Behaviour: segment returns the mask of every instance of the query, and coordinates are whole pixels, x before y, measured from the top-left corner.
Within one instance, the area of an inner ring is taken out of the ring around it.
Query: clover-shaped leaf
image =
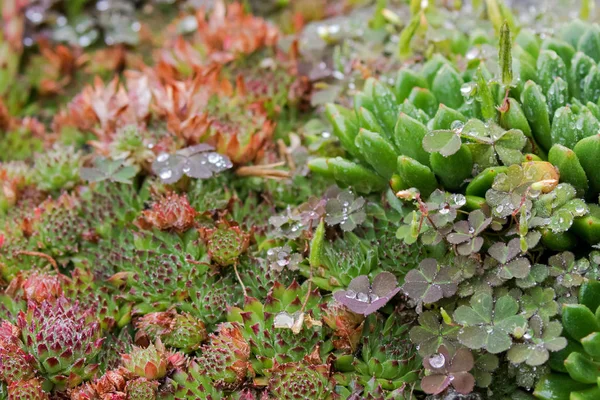
[[[533,265],[530,269],[528,276],[522,279],[517,279],[516,282],[517,286],[523,289],[529,288],[541,283],[549,276],[548,266],[543,264],[538,264]]]
[[[459,306],[454,313],[454,319],[463,326],[458,335],[459,342],[472,349],[485,349],[493,355],[508,350],[512,344],[511,333],[518,327],[523,327],[527,324],[525,318],[521,315],[517,315],[519,308],[517,301],[509,295],[501,296],[495,303],[492,296],[488,293],[477,293],[470,299],[470,306]]]
[[[169,184],[177,182],[184,174],[192,178],[201,179],[207,179],[219,173],[231,168],[233,165],[230,159],[226,156],[213,151],[213,147],[206,144],[198,144],[180,150],[173,154],[163,153],[159,154],[152,165],[153,172],[157,174],[163,182]]]
[[[475,365],[472,373],[475,378],[476,384],[479,387],[487,387],[491,384],[492,380],[492,372],[496,370],[499,365],[499,361],[498,356],[486,352],[482,352],[475,356]]]
[[[446,347],[441,345],[437,353],[423,359],[423,365],[428,374],[421,380],[421,387],[424,392],[430,394],[438,394],[444,391],[448,386],[452,385],[456,391],[462,394],[468,394],[473,390],[475,382],[474,377],[469,372],[474,367],[474,359],[470,350],[463,348],[458,349],[452,356]]]
[[[430,196],[425,204],[429,218],[435,225],[438,229],[454,221],[457,215],[457,210],[466,204],[466,199],[464,195],[460,194],[452,194],[436,189]]]
[[[413,300],[417,301],[417,312],[421,313],[423,304],[431,304],[445,297],[449,297],[455,294],[457,289],[457,284],[453,279],[453,273],[450,267],[439,266],[435,259],[430,258],[421,261],[418,269],[414,269],[408,272],[405,278],[405,282],[402,289],[405,294]]]
[[[456,245],[457,252],[461,255],[469,255],[478,252],[481,248],[484,241],[482,237],[477,237],[491,224],[492,218],[486,218],[485,214],[480,210],[476,210],[470,213],[467,221],[463,220],[456,222],[453,227],[454,232],[447,235],[447,241],[452,244]]]
[[[326,213],[325,221],[328,225],[333,226],[339,224],[343,231],[351,231],[364,222],[366,218],[366,214],[364,208],[366,202],[363,197],[356,197],[350,190],[344,190],[338,194],[335,198],[328,199],[325,207]]]
[[[137,167],[129,165],[124,165],[125,160],[121,159],[116,160],[112,160],[104,158],[97,158],[94,167],[82,167],[80,170],[80,175],[82,179],[91,182],[98,182],[108,180],[121,183],[130,184],[132,183],[131,179],[134,178],[138,171]]]
[[[456,153],[460,148],[462,144],[460,133],[453,130],[434,130],[425,135],[423,139],[423,149],[430,153],[439,153],[446,157]]]
[[[504,132],[495,139],[494,148],[502,164],[507,166],[520,163],[523,159],[523,155],[522,151],[527,143],[527,137],[519,130],[513,129]]]
[[[524,206],[528,212],[532,206],[529,190],[533,181],[525,176],[523,169],[520,165],[511,165],[508,169],[506,173],[501,173],[496,176],[492,185],[492,188],[487,191],[485,197],[487,202],[491,209],[494,216],[501,218],[507,218]]]
[[[585,274],[590,268],[590,263],[588,259],[583,258],[576,260],[573,253],[566,251],[552,256],[548,258],[549,270],[549,274],[556,278],[555,281],[557,285],[567,288],[578,287],[583,283]]]
[[[287,244],[282,247],[276,247],[272,248],[267,251],[267,261],[269,265],[270,269],[274,270],[279,272],[286,268],[292,271],[298,270],[299,264],[303,259],[302,255],[298,253],[293,253],[291,247]]]
[[[543,322],[547,323],[550,319],[552,317],[558,313],[558,304],[555,300],[556,295],[554,290],[551,288],[533,287],[526,292],[521,298],[521,304],[525,317],[529,318],[535,315],[541,317]]]
[[[521,252],[520,240],[517,238],[511,240],[506,244],[499,242],[494,243],[488,250],[488,254],[492,257],[485,260],[493,265],[497,263],[497,273],[500,278],[506,280],[514,278],[524,278],[528,276],[530,268],[530,263],[528,259],[523,257],[517,257]]]
[[[334,298],[340,303],[345,305],[352,311],[358,314],[369,315],[385,305],[390,300],[401,290],[397,285],[397,279],[392,273],[386,272],[380,272],[373,280],[372,285],[369,281],[369,278],[365,275],[358,276],[351,281],[347,290],[342,290],[338,291],[333,294]]]
[[[536,315],[530,319],[530,330],[524,335],[525,343],[520,343],[514,344],[507,354],[508,359],[514,363],[519,364],[524,362],[531,366],[538,366],[543,364],[549,359],[549,351],[558,351],[564,348],[567,344],[567,340],[563,337],[558,336],[562,333],[562,327],[561,323],[557,321],[543,322],[541,317]]]
[[[458,344],[457,341],[458,326],[447,325],[436,311],[425,311],[418,318],[419,325],[412,328],[409,333],[411,341],[415,344],[419,354],[423,357],[430,355],[436,352],[438,348],[442,345],[451,350],[454,350]]]
[[[470,145],[475,163],[481,168],[485,168],[498,165],[498,159],[506,166],[521,163],[523,156],[522,152],[528,140],[522,131],[514,129],[506,131],[495,123],[484,123],[479,120],[469,120],[464,126],[461,133],[464,138],[472,142]]]
[[[269,223],[275,227],[274,235],[278,237],[285,237],[289,239],[294,239],[300,237],[307,228],[307,226],[303,225],[301,217],[299,214],[294,212],[288,207],[285,212],[279,215],[274,215],[269,218]]]

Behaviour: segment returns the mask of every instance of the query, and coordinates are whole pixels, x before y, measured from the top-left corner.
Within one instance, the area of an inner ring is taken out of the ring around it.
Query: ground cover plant
[[[302,0],[226,1],[3,0],[0,62],[0,399],[142,400],[293,399],[510,399],[583,400],[600,398],[600,30],[593,2],[503,3],[499,1]]]

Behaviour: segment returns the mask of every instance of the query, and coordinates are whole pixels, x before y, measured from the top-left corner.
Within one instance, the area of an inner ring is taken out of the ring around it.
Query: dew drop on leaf
[[[430,357],[429,360],[430,365],[435,368],[442,368],[445,364],[446,360],[443,354],[437,353]]]

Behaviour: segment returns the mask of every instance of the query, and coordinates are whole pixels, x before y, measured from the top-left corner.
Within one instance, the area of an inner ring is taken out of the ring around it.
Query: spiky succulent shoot
[[[97,319],[103,332],[107,332],[116,327],[121,328],[131,320],[131,304],[124,304],[119,301],[114,301],[118,294],[113,287],[107,284],[100,278],[95,278],[91,271],[81,268],[75,268],[72,273],[70,280],[62,286],[66,297],[74,301],[78,301],[80,305],[91,310]]]
[[[309,266],[301,265],[301,272],[307,277],[313,274],[313,282],[319,287],[326,290],[332,291],[338,288],[346,288],[354,276],[367,275],[377,269],[378,258],[376,249],[369,246],[369,243],[361,239],[349,231],[344,235],[344,239],[339,239],[332,243],[326,243],[322,266],[313,269]]]
[[[125,388],[128,398],[132,399],[147,400],[153,400],[157,398],[159,382],[151,380],[144,378],[138,378],[128,382]]]
[[[243,308],[234,307],[229,311],[228,320],[242,325],[244,338],[250,343],[252,356],[251,361],[253,368],[257,375],[268,374],[268,369],[272,368],[275,362],[281,364],[300,361],[307,354],[311,352],[316,345],[325,339],[323,330],[318,321],[320,318],[318,306],[322,300],[317,288],[312,291],[307,283],[301,286],[295,281],[287,287],[276,282],[263,303],[256,299],[247,297]],[[321,350],[327,352],[332,344],[328,341],[321,345]]]
[[[96,234],[103,238],[109,238],[115,227],[122,227],[136,218],[144,207],[145,203],[150,197],[148,185],[144,185],[138,190],[131,185],[113,182],[98,182],[92,189],[91,187],[81,193],[82,203],[81,215],[88,221],[92,222]]]
[[[409,385],[417,381],[420,368],[420,358],[415,352],[414,346],[410,342],[397,339],[409,328],[401,319],[400,315],[394,313],[385,320],[375,314],[369,316],[365,322],[363,336],[363,344],[361,350],[361,357],[357,357],[353,363],[360,383],[366,385],[373,377],[384,389],[391,390],[400,388],[405,385]]]
[[[288,269],[284,269],[280,271],[274,270],[265,260],[246,257],[242,257],[238,268],[241,279],[245,286],[249,296],[257,298],[264,298],[276,282],[286,285],[291,284],[294,278],[293,273]]]
[[[243,231],[237,224],[231,223],[225,220],[221,220],[214,228],[201,228],[200,232],[202,237],[206,244],[208,252],[212,260],[221,266],[228,266],[236,263],[241,254],[246,251],[250,242],[251,234]]]
[[[103,343],[103,347],[98,357],[99,369],[101,372],[105,373],[111,370],[119,368],[121,365],[122,354],[130,353],[134,344],[134,338],[129,331],[128,327],[124,327],[118,334],[109,334],[105,337],[105,341]]]
[[[156,345],[152,344],[145,348],[134,346],[133,347],[130,353],[122,355],[122,363],[125,368],[132,373],[142,378],[152,380],[156,380],[162,378],[167,374],[168,360],[168,356],[164,347],[159,340]]]
[[[218,400],[225,398],[225,394],[219,389],[205,373],[205,369],[197,362],[192,360],[186,369],[178,369],[173,375],[173,379],[175,388],[174,398],[177,400]]]
[[[151,209],[143,211],[141,217],[137,220],[137,224],[144,229],[172,230],[176,232],[184,232],[191,228],[195,223],[196,211],[190,205],[186,195],[179,195],[175,193],[168,193],[163,197],[154,202]]]
[[[269,380],[268,388],[270,392],[275,398],[285,400],[292,400],[310,398],[327,400],[333,397],[333,385],[329,378],[329,369],[327,365],[323,364],[312,364],[308,362],[303,361],[283,364],[276,364],[272,370]]]
[[[421,242],[409,243],[396,239],[396,224],[402,219],[402,215],[389,207],[383,208],[377,207],[377,210],[369,221],[361,226],[357,233],[370,248],[377,250],[378,265],[380,269],[394,273],[397,276],[403,275],[420,263],[425,258],[435,252],[435,248],[431,246],[424,246]],[[348,241],[353,242],[358,241],[353,235],[349,235]]]
[[[241,326],[236,323],[224,323],[220,325],[215,333],[211,334],[210,339],[208,344],[202,346],[200,355],[196,361],[201,372],[210,378],[214,385],[219,388],[225,390],[232,390],[240,386],[247,378],[252,377],[254,373],[251,365],[249,361],[250,357],[250,345],[244,337]]]
[[[205,276],[205,281],[190,288],[189,293],[189,302],[181,306],[183,310],[200,319],[205,324],[208,329],[213,330],[217,324],[226,320],[228,307],[238,305],[243,299],[243,292],[231,274],[220,275],[215,272],[208,272]]]
[[[82,164],[82,154],[77,151],[72,147],[59,147],[57,146],[39,155],[35,159],[33,181],[40,190],[51,192],[56,192],[65,189],[69,189],[75,186],[79,181],[79,170]]]
[[[21,348],[16,337],[0,338],[0,381],[3,381],[9,385],[13,383],[33,379],[35,375],[35,359]],[[2,329],[12,331],[15,327],[4,321]]]
[[[123,270],[117,273],[109,280],[118,287],[123,286],[129,288],[120,295],[125,301],[135,304],[133,312],[141,315],[155,311],[165,311],[171,307],[180,303],[189,298],[190,287],[202,287],[201,279],[208,268],[207,266],[180,259],[174,255],[169,256],[152,251],[141,250],[135,252],[123,266]]]
[[[143,131],[139,129],[134,125],[128,125],[117,130],[112,141],[108,147],[108,156],[112,159],[124,159],[126,163],[139,166],[146,166],[152,161],[154,154],[148,146],[151,138],[147,131]]]
[[[323,321],[333,332],[333,336],[332,343],[336,349],[343,350],[352,353],[358,349],[363,333],[363,329],[365,317],[361,314],[357,314],[349,310],[346,306],[336,301],[322,305],[322,317]]]
[[[265,149],[268,145],[274,133],[275,126],[274,122],[268,119],[267,114],[262,105],[258,103],[252,104],[241,96],[230,98],[215,96],[209,106],[210,113],[216,116],[216,119],[205,134],[206,140],[215,143],[217,149],[220,153],[228,155],[233,162],[239,164],[244,164],[261,157]],[[234,111],[241,103],[245,105],[250,112],[244,116]]]
[[[20,331],[20,337],[24,350],[34,357],[38,373],[53,385],[55,390],[62,390],[75,387],[83,381],[89,379],[97,369],[96,357],[102,346],[103,340],[101,336],[100,325],[97,321],[92,310],[84,308],[77,303],[71,303],[65,297],[61,297],[52,302],[44,301],[39,304],[30,301],[26,312],[21,312],[16,320]]]
[[[186,313],[180,314],[170,309],[169,311],[146,314],[136,322],[137,329],[147,335],[153,342],[159,337],[166,346],[176,348],[188,353],[198,349],[207,338],[207,333],[203,322]]]
[[[42,382],[37,378],[30,378],[32,379],[14,382],[8,386],[8,399],[13,400],[49,400],[50,398],[48,393],[43,389]]]

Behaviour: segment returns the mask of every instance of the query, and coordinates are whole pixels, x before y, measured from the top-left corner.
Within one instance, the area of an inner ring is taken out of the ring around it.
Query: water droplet
[[[523,338],[528,340],[532,338],[532,335],[529,333],[527,333],[523,335]]]
[[[456,120],[451,123],[451,130],[455,131],[457,133],[461,133],[464,127],[464,122],[463,124],[460,120]]]
[[[472,227],[470,227],[468,231],[470,234],[473,234],[475,231],[476,230]]]
[[[580,214],[585,212],[585,207],[584,207],[580,205],[575,208],[575,211]]]
[[[267,255],[272,256],[274,253],[274,249],[272,248],[267,251]]]
[[[449,213],[450,209],[450,207],[448,203],[442,203],[439,208],[439,213],[444,215]]]
[[[160,153],[157,158],[157,161],[162,162],[164,162],[170,157],[168,153]]]
[[[110,5],[109,1],[105,0],[101,0],[96,3],[96,7],[98,11],[105,11],[109,9]]]
[[[371,303],[377,301],[379,298],[379,296],[373,293],[369,295],[369,300]]]
[[[325,132],[321,132],[323,133],[321,134],[324,139],[327,139],[331,137],[331,133],[327,131],[323,131]]]
[[[336,24],[334,25],[330,25],[328,29],[329,33],[334,34],[338,33],[340,30],[340,26]]]
[[[433,355],[429,358],[429,363],[432,367],[437,368],[442,368],[445,364],[446,359],[445,358],[443,354],[438,353]]]
[[[351,299],[355,299],[357,297],[357,293],[352,290],[347,290],[345,296],[346,297]]]
[[[191,169],[189,165],[187,165],[182,168],[183,172],[187,174]]]
[[[281,259],[276,262],[280,267],[283,267],[287,265],[288,263],[288,261],[284,259]]]
[[[492,327],[488,327],[486,330],[487,333],[489,334],[493,332],[493,328]]]
[[[208,155],[208,161],[212,164],[214,164],[220,161],[220,157],[218,153],[212,153]]]
[[[369,295],[368,295],[365,293],[359,292],[356,297],[358,301],[363,302],[368,302],[369,300]]]
[[[500,214],[501,213],[503,212],[504,208],[504,206],[502,205],[498,205],[496,208],[496,212]]]
[[[454,194],[452,197],[452,199],[456,206],[461,207],[466,204],[466,198],[464,195],[460,194]]]
[[[161,171],[159,175],[161,179],[166,180],[167,180],[172,177],[172,171],[168,169],[166,170]]]

